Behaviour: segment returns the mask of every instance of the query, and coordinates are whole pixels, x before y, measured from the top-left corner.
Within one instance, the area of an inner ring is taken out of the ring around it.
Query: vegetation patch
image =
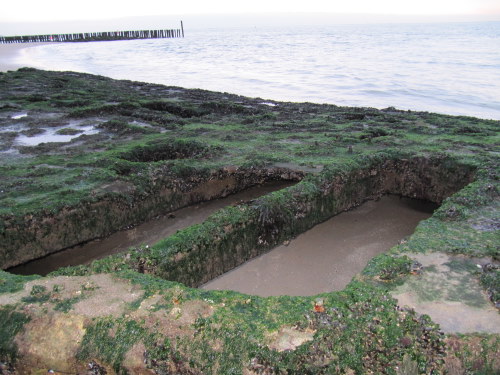
[[[17,346],[14,341],[15,336],[22,330],[25,324],[29,322],[29,317],[25,314],[15,311],[15,308],[11,306],[2,306],[0,309],[0,320],[3,324],[0,324],[0,362],[6,367],[5,370],[12,370],[18,355]]]
[[[22,298],[22,302],[29,303],[43,303],[48,301],[51,298],[51,294],[44,285],[33,285],[29,296],[25,297]]]
[[[196,141],[190,141],[166,139],[158,139],[145,145],[137,147],[121,155],[122,158],[134,162],[154,162],[164,160],[195,158],[206,157],[207,155],[216,151],[216,149],[212,149],[206,145]]]
[[[114,119],[98,124],[96,128],[105,130],[120,135],[143,134],[154,133],[154,130],[133,124],[128,123],[124,121]]]
[[[482,284],[485,288],[488,294],[491,301],[497,309],[500,309],[500,266],[493,264],[489,263],[482,267],[483,272],[480,278]]]
[[[56,131],[56,134],[63,135],[75,135],[81,133],[82,131],[78,129],[72,128],[63,128]]]
[[[421,264],[405,255],[401,256],[393,256],[386,254],[380,254],[371,260],[363,272],[363,275],[372,277],[383,282],[392,283],[400,283],[410,274],[415,274],[420,273],[421,268]]]
[[[92,325],[87,327],[85,335],[79,351],[76,357],[81,360],[99,359],[111,365],[117,373],[121,372],[121,364],[125,357],[126,352],[145,335],[145,330],[139,324],[134,321],[103,319],[99,319]]]
[[[451,335],[445,339],[447,350],[447,355],[445,359],[445,371],[450,374],[457,374],[466,373],[482,375],[497,374],[500,370],[500,360],[498,356],[500,349],[500,339],[498,335],[477,334],[473,335]]]
[[[477,319],[495,332],[498,313],[482,295],[487,289],[492,301],[498,304],[498,208],[499,202],[498,121],[391,109],[353,108],[307,103],[266,103],[242,96],[112,79],[80,73],[23,69],[0,75],[0,107],[0,175],[0,237],[2,264],[45,255],[44,249],[61,248],[99,236],[181,206],[218,196],[202,190],[217,185],[220,195],[271,179],[296,179],[308,174],[298,185],[218,211],[201,224],[184,229],[150,247],[141,247],[83,266],[66,268],[46,278],[15,276],[0,272],[0,291],[9,295],[0,311],[0,361],[9,369],[46,372],[63,342],[68,371],[83,372],[211,374],[343,374],[498,373],[498,335],[443,335],[442,331],[458,332],[439,318],[457,310],[464,319],[455,325],[462,327]],[[285,241],[336,214],[388,192],[443,203],[432,218],[421,223],[412,236],[372,262],[344,291],[311,297],[253,297],[229,291],[205,291],[192,288]],[[91,121],[102,129],[98,134],[78,137],[68,144],[50,143],[23,148],[15,142],[21,123],[24,129],[66,126],[68,118]],[[79,275],[102,282],[97,290],[84,289],[79,278],[73,278],[74,288],[64,288],[56,274]],[[278,350],[276,338],[285,337],[294,342],[285,350]],[[112,274],[132,282],[117,285],[106,278]],[[23,112],[29,116],[14,120],[11,115]],[[15,362],[16,354],[23,354],[23,362]]]
[[[35,275],[29,276],[24,276],[12,274],[4,271],[0,270],[0,294],[9,293],[13,293],[19,291],[23,289],[26,282],[40,278],[40,277]]]

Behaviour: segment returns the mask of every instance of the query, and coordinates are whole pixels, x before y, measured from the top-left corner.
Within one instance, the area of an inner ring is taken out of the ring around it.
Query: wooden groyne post
[[[142,30],[126,31],[97,32],[89,33],[57,34],[34,35],[14,36],[0,36],[0,44],[19,43],[55,42],[79,42],[102,41],[124,40],[143,39],[172,38],[184,38],[184,30],[183,23],[181,20],[181,29],[175,29]]]

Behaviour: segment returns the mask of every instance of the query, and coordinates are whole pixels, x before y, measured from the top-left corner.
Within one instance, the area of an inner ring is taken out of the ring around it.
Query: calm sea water
[[[72,70],[108,76],[113,78],[137,80],[193,88],[200,88],[274,100],[303,101],[381,108],[389,107],[500,119],[500,22],[487,23],[360,25],[348,25],[301,27],[268,27],[190,31],[188,27],[185,39],[144,40],[47,45],[28,50],[21,58],[31,65],[52,70]]]

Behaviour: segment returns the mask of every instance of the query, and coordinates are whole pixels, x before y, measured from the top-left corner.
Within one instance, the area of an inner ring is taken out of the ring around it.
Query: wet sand
[[[392,196],[386,196],[377,201],[368,201],[356,209],[340,214],[302,234],[288,244],[280,246],[265,254],[249,261],[237,268],[203,285],[203,289],[219,290],[228,289],[248,294],[263,296],[283,295],[306,296],[343,289],[357,273],[361,272],[371,258],[391,248],[406,236],[412,234],[418,222],[431,216],[436,204]]]
[[[166,215],[142,224],[128,230],[119,231],[104,239],[91,241],[83,245],[73,247],[9,269],[7,271],[16,274],[27,275],[34,274],[45,275],[61,267],[89,263],[93,260],[124,251],[134,246],[145,245],[151,245],[183,228],[202,222],[218,209],[243,201],[253,199],[271,192],[282,189],[293,184],[288,182],[276,181],[253,187],[243,191],[224,198],[198,204],[181,209],[172,213],[173,217]]]
[[[27,64],[21,64],[17,62],[17,58],[25,49],[30,48],[36,47],[48,43],[12,43],[10,44],[0,44],[0,72],[5,72],[9,70],[16,70],[26,65]]]

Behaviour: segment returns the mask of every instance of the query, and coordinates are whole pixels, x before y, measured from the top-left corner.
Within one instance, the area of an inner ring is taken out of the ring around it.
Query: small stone
[[[90,281],[86,281],[84,285],[82,285],[82,288],[85,290],[89,290],[94,288],[94,286]]]
[[[178,307],[174,307],[170,312],[170,315],[179,317],[182,313],[182,309]]]
[[[418,275],[422,273],[423,268],[422,264],[416,261],[415,261],[411,264],[410,269],[410,273],[414,275]]]
[[[324,304],[324,300],[321,298],[317,298],[315,302],[314,309],[315,312],[319,312],[320,313],[325,312]]]

